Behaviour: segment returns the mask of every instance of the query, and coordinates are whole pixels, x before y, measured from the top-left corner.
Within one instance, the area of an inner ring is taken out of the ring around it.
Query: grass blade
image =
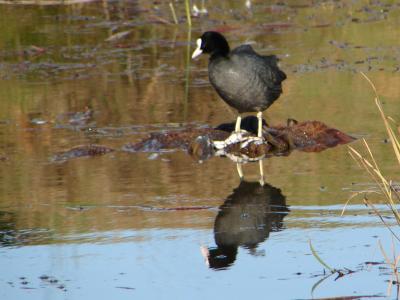
[[[178,24],[178,22],[174,7],[173,3],[171,2],[170,1],[169,5],[172,15],[173,19],[175,24]]]
[[[327,264],[323,261],[317,253],[312,245],[311,239],[310,241],[309,239],[309,244],[311,251],[313,255],[321,265],[322,265],[332,273],[335,273],[336,271],[336,270],[332,268]]]

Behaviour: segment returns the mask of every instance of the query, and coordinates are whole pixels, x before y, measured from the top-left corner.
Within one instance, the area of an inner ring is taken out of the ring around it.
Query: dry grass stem
[[[384,175],[379,166],[368,144],[364,138],[363,141],[364,147],[367,152],[367,157],[364,156],[358,151],[352,147],[349,147],[349,155],[355,160],[359,166],[367,172],[371,178],[377,185],[380,191],[379,194],[383,195],[384,202],[391,212],[395,219],[398,225],[400,225],[400,213],[397,207],[400,202],[400,196],[394,185],[392,180],[388,180]],[[379,243],[379,247],[386,262],[392,270],[392,280],[389,281],[388,292],[389,296],[391,292],[393,284],[396,284],[397,288],[397,296],[399,296],[399,289],[400,285],[398,267],[400,260],[400,255],[395,256],[396,251],[394,245],[394,239],[400,242],[400,238],[394,231],[391,225],[386,222],[383,216],[383,212],[376,208],[376,207],[372,202],[367,199],[366,194],[377,191],[363,191],[352,195],[345,204],[342,212],[342,216],[351,199],[361,194],[365,194],[363,200],[366,205],[371,208],[374,213],[378,216],[387,229],[391,232],[392,238],[392,259],[389,258],[380,242]],[[366,79],[372,88],[375,94],[375,103],[378,109],[382,119],[396,158],[400,167],[400,144],[399,139],[396,135],[389,121],[400,131],[396,121],[391,118],[386,116],[383,109],[375,86],[368,76],[361,72],[362,76]]]
[[[190,4],[190,0],[185,0],[185,6],[187,21],[187,23],[188,25],[190,29],[192,25],[191,19]]]
[[[178,22],[174,7],[173,3],[171,2],[169,2],[169,5],[173,19],[175,24],[178,24]]]
[[[368,144],[364,138],[363,143],[369,157],[367,158],[354,148],[349,145],[349,154],[357,163],[360,166],[366,171],[377,185],[381,193],[384,197],[385,202],[395,218],[398,225],[400,225],[400,213],[397,208],[400,201],[400,196],[398,192],[395,188],[391,180],[387,180],[380,168]],[[368,82],[372,88],[375,94],[375,103],[377,106],[383,121],[394,151],[394,152],[400,167],[400,143],[398,138],[395,134],[388,121],[390,120],[396,124],[396,122],[392,119],[387,118],[384,112],[375,86],[371,80],[363,73],[361,73]],[[372,203],[364,198],[364,202],[378,215],[387,228],[388,227],[397,240],[398,238],[383,219],[380,211],[375,208]],[[351,196],[345,204],[341,214],[343,214],[350,200],[361,193],[359,193]]]
[[[400,255],[396,255],[395,245],[393,239],[392,242],[392,254],[393,256],[392,261],[386,253],[380,241],[378,241],[380,249],[387,265],[389,265],[392,270],[392,280],[389,280],[387,295],[390,296],[391,294],[393,284],[395,283],[397,287],[397,296],[399,296],[399,278],[398,267],[400,259]]]

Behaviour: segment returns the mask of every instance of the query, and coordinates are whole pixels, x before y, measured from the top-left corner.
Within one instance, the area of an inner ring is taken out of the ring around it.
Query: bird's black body
[[[286,79],[285,73],[278,68],[276,55],[262,56],[256,53],[250,45],[241,45],[230,52],[228,44],[223,36],[216,32],[205,32],[201,38],[202,43],[201,48],[204,53],[211,53],[208,69],[210,82],[222,99],[229,105],[236,109],[239,113],[250,112],[260,112],[265,110],[279,97],[282,92],[282,81]]]

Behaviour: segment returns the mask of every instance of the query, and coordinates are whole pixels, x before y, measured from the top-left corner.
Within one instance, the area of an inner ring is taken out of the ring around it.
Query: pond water
[[[345,296],[382,296],[396,299],[395,287],[388,297],[388,280],[392,280],[390,267],[385,264],[378,240],[390,254],[391,234],[358,198],[351,202],[341,217],[342,206],[354,192],[377,187],[349,156],[347,146],[340,146],[318,153],[293,152],[290,156],[269,158],[263,161],[266,186],[258,185],[258,164],[244,164],[245,182],[240,182],[233,162],[225,158],[213,158],[200,164],[183,151],[155,153],[129,153],[117,151],[101,156],[54,161],[54,155],[78,145],[99,144],[120,149],[124,144],[139,141],[151,132],[216,125],[234,120],[236,116],[219,98],[208,82],[206,57],[193,61],[189,60],[197,39],[204,30],[221,30],[233,46],[248,42],[261,54],[277,54],[288,77],[284,83],[282,96],[263,116],[272,124],[284,124],[289,117],[299,120],[318,120],[358,138],[366,138],[386,176],[396,179],[398,169],[369,85],[359,72],[363,70],[375,84],[387,114],[399,121],[400,77],[400,4],[395,1],[203,1],[208,13],[193,17],[191,30],[186,24],[184,1],[173,1],[179,24],[174,24],[168,1],[73,1],[69,4],[60,4],[55,1],[0,1],[0,267],[0,299],[185,299],[263,297],[271,299],[304,299]],[[347,268],[355,272],[335,280],[336,274],[325,279],[324,268],[312,254],[309,241],[326,263],[336,268]],[[351,146],[363,150],[361,140]]]

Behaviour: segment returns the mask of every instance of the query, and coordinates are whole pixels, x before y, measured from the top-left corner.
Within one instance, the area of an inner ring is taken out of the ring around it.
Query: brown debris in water
[[[265,124],[263,130],[264,143],[249,142],[245,147],[241,147],[241,143],[236,143],[229,145],[224,149],[226,153],[235,154],[243,154],[251,158],[263,156],[282,155],[287,155],[293,150],[298,150],[308,152],[319,152],[335,146],[352,142],[356,139],[348,135],[319,121],[309,121],[299,122],[289,119],[286,125],[272,126],[268,128]],[[153,133],[147,138],[135,144],[128,144],[123,147],[123,150],[133,152],[156,152],[165,150],[176,149],[187,150],[192,155],[199,159],[204,159],[214,155],[213,141],[222,141],[228,138],[234,127],[234,123],[220,125],[216,129],[212,128],[191,128],[180,131]],[[254,137],[257,126],[257,119],[252,116],[242,119],[242,129],[246,129],[252,133],[248,134]]]
[[[294,120],[288,120],[288,125],[272,127],[268,130],[273,136],[294,149],[307,152],[319,152],[329,148],[336,147],[334,146],[350,143],[356,139],[337,129],[329,127],[325,124],[319,121],[305,121],[300,123]]]
[[[241,147],[240,143],[236,143],[229,146],[225,148],[227,153],[231,153],[237,155],[237,156],[244,155],[251,158],[260,157],[268,155],[272,148],[272,146],[267,142],[259,144],[254,143],[250,142],[246,147]]]
[[[178,149],[183,150],[188,150],[191,143],[196,140],[197,137],[204,136],[208,136],[212,140],[223,140],[227,138],[230,133],[225,131],[213,129],[214,128],[190,128],[183,130],[179,131],[159,132],[154,133],[150,133],[149,137],[139,142],[134,144],[130,143],[123,146],[123,151],[134,152],[156,152],[164,150]]]
[[[54,161],[64,161],[80,157],[86,157],[103,155],[113,151],[115,150],[111,148],[106,146],[105,146],[93,144],[88,144],[90,145],[82,145],[71,148],[71,149],[64,152],[61,152],[53,156],[51,160]]]
[[[277,155],[281,156],[290,154],[291,150],[296,150],[308,152],[319,152],[332,147],[342,144],[346,144],[355,140],[354,138],[319,121],[312,121],[298,122],[289,118],[287,125],[274,126],[268,127],[264,122],[263,133],[264,141],[251,140],[252,137],[256,136],[257,126],[257,118],[253,116],[249,116],[242,120],[242,128],[249,132],[243,134],[243,139],[228,145],[223,149],[224,154],[245,157],[252,159]],[[231,134],[234,129],[235,123],[229,123],[227,124],[222,124],[216,128],[196,128],[192,127],[186,129],[152,133],[146,138],[136,143],[125,144],[121,150],[128,152],[159,152],[171,150],[185,150],[197,160],[204,160],[213,156],[216,152],[214,141],[225,141]],[[112,148],[100,145],[92,144],[77,146],[67,151],[56,154],[51,161],[64,161],[75,158],[82,157],[102,155],[114,151]],[[245,142],[248,137],[250,141]]]

